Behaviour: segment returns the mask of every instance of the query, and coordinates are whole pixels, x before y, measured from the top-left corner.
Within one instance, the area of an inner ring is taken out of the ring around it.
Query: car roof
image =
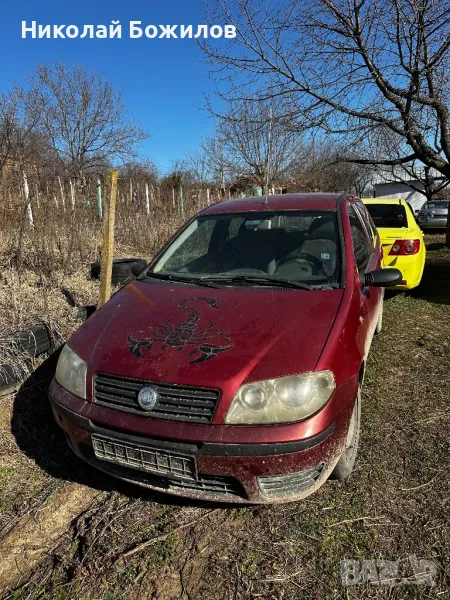
[[[336,210],[338,201],[342,198],[346,197],[350,200],[356,197],[345,194],[317,193],[311,193],[299,194],[293,193],[291,194],[283,194],[251,197],[235,199],[217,203],[203,210],[201,214],[210,214],[261,211],[296,210]]]
[[[395,205],[402,204],[400,205],[408,204],[406,200],[402,198],[368,198],[366,199],[362,199],[363,203],[366,204],[386,204]]]

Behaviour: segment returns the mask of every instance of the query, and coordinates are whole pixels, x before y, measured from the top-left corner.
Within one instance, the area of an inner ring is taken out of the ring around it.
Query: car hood
[[[90,317],[69,340],[69,345],[87,362],[90,376],[96,372],[169,383],[213,387],[224,390],[227,385],[236,387],[247,381],[265,379],[314,369],[326,341],[341,301],[343,289],[316,291],[243,288],[210,288],[163,282],[135,281],[114,295],[108,303]]]

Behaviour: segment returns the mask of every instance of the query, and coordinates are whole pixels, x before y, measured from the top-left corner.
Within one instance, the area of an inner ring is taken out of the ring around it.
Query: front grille
[[[103,406],[130,413],[161,419],[186,422],[206,424],[211,422],[220,397],[220,391],[212,389],[152,382],[136,379],[132,379],[104,374],[96,374],[94,378],[94,402]],[[151,411],[145,411],[138,405],[137,398],[139,391],[145,386],[151,386],[158,392],[158,399]]]
[[[169,474],[176,477],[195,480],[196,474],[195,458],[191,456],[186,456],[155,448],[127,443],[103,436],[92,434],[92,441],[94,452],[97,458],[118,464],[122,464],[142,470],[159,474]]]
[[[139,470],[122,464],[118,464],[99,459],[94,453],[91,446],[84,444],[80,444],[80,449],[86,461],[94,466],[111,475],[138,484],[145,486],[150,486],[158,488],[168,492],[172,491],[182,493],[186,495],[205,496],[215,497],[219,500],[236,498],[246,499],[247,496],[242,486],[238,480],[232,477],[202,474],[198,474],[197,479],[177,479],[173,478],[169,475],[159,475]]]
[[[324,464],[322,463],[310,469],[295,473],[273,476],[258,477],[258,483],[262,493],[267,497],[272,498],[278,498],[294,496],[305,491],[312,486],[316,482],[323,470]]]

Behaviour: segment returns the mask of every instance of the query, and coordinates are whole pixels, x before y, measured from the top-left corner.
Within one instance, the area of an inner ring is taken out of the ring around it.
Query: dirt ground
[[[0,399],[0,587],[3,599],[26,600],[109,600],[154,598],[160,600],[271,600],[448,598],[450,541],[448,522],[449,507],[450,291],[450,250],[444,248],[442,235],[429,235],[427,264],[421,286],[409,294],[386,294],[383,333],[374,340],[363,389],[362,436],[355,470],[348,483],[328,482],[314,495],[301,502],[279,506],[239,507],[182,501],[120,483],[83,465],[68,449],[51,416],[45,392],[57,357],[53,357],[13,396]],[[341,575],[342,560],[354,560],[366,566],[366,580],[380,578],[382,563],[361,561],[398,561],[399,581],[343,585]],[[414,582],[412,561],[429,560],[436,572],[433,587]]]

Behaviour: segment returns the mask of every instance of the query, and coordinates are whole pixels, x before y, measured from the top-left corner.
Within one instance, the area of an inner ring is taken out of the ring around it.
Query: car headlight
[[[300,420],[312,415],[324,406],[335,390],[335,379],[332,371],[319,371],[256,382],[241,386],[233,399],[225,420],[226,424],[269,424],[289,422]]]
[[[59,357],[57,365],[55,377],[60,386],[76,396],[86,400],[86,386],[87,364],[66,344],[63,348]]]

